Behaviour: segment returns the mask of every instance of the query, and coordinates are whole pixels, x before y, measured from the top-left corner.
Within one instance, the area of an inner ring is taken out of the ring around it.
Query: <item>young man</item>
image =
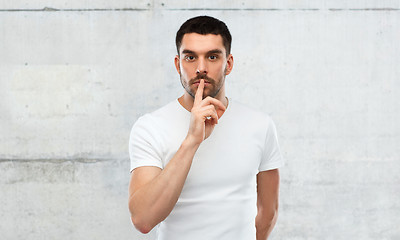
[[[228,29],[224,23],[212,17],[201,16],[190,19],[183,24],[176,35],[176,43],[178,54],[175,58],[175,65],[185,92],[180,98],[153,112],[140,117],[132,128],[130,140],[131,177],[129,189],[129,207],[133,224],[141,233],[147,233],[158,224],[158,240],[236,240],[267,239],[277,220],[279,179],[278,169],[282,164],[274,123],[267,115],[248,108],[225,96],[225,78],[232,70],[234,57],[230,54],[231,36]]]

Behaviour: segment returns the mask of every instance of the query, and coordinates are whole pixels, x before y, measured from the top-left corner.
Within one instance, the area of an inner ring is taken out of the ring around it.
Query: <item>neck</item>
[[[194,99],[189,93],[185,92],[178,100],[179,102],[186,110],[190,112],[193,106],[194,100]],[[228,107],[229,102],[225,94],[224,88],[221,88],[219,92],[215,98],[216,99],[222,102],[225,107]]]

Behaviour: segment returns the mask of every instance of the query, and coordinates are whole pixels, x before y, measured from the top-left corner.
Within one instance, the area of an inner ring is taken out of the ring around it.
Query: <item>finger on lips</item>
[[[204,79],[200,79],[200,83],[199,84],[195,95],[194,104],[193,106],[203,107],[208,106],[214,110],[216,117],[215,123],[216,122],[217,124],[218,119],[222,116],[226,109],[222,102],[217,99],[208,96],[204,99],[203,100],[204,83]]]
[[[200,103],[203,99],[203,95],[204,83],[204,79],[201,79],[196,92],[194,101],[194,105],[196,105],[200,104]]]

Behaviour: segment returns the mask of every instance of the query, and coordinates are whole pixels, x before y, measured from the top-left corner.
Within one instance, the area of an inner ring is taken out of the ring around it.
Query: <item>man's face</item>
[[[217,35],[211,34],[203,35],[195,33],[190,33],[183,36],[182,43],[179,51],[180,55],[175,57],[175,64],[179,74],[180,74],[181,83],[188,94],[194,98],[201,78],[205,80],[203,99],[207,96],[216,97],[224,86],[225,76],[229,74],[233,65],[233,60],[232,55],[226,56],[226,52],[221,35]]]

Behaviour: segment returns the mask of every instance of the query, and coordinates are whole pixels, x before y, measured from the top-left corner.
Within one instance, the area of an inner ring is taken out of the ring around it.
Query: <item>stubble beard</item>
[[[194,99],[196,94],[197,88],[192,90],[191,87],[193,83],[201,79],[207,80],[211,86],[211,88],[206,88],[211,91],[209,91],[205,96],[205,90],[203,93],[203,99],[208,96],[215,98],[217,96],[221,89],[224,84],[227,68],[226,69],[225,67],[224,74],[218,82],[214,79],[209,77],[205,74],[199,74],[195,77],[189,80],[190,81],[185,81],[185,78],[184,80],[181,73],[180,76],[180,80],[183,87],[190,96]]]

